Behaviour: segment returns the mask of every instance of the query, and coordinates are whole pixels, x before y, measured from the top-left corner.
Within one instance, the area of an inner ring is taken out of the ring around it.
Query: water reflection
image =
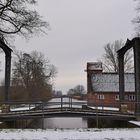
[[[44,119],[44,128],[87,128],[87,120],[85,120],[82,118],[67,118],[63,117],[61,118],[50,118]]]
[[[85,118],[80,118],[62,117],[60,118],[47,118],[36,120],[34,120],[28,128],[36,128],[34,129],[41,128],[45,129],[49,128],[47,129],[64,128],[98,128],[96,127],[101,128],[134,128],[138,127],[138,126],[128,123],[130,122],[124,121],[115,120],[99,119],[98,122],[98,126],[96,121],[95,119],[87,118],[89,119]]]
[[[1,128],[33,128],[37,129],[40,128],[47,129],[47,128],[51,129],[58,128],[98,128],[96,127],[103,128],[124,128],[137,127],[133,125],[134,126],[130,125],[127,121],[121,121],[105,119],[96,119],[88,118],[69,117],[57,117],[55,118],[47,118],[32,120],[19,120],[15,122],[6,122],[6,124],[2,125]],[[81,102],[82,104],[74,104],[73,107],[80,107],[81,109],[83,103],[86,104],[86,100],[85,102],[73,99],[73,103],[76,102]],[[61,105],[54,104],[50,106],[44,106],[47,108],[60,107]],[[58,99],[53,99],[49,102],[55,103],[60,102],[61,99],[57,98]],[[69,100],[68,98],[64,98],[63,101],[65,102],[69,102]],[[64,104],[65,107],[67,107],[70,105],[68,104]],[[98,122],[96,121],[98,120]]]
[[[87,119],[87,124],[88,128],[134,128],[139,127],[135,125],[128,122],[129,121],[121,120],[117,120],[103,119],[98,119],[98,123],[97,120],[90,118]]]
[[[63,117],[59,118],[58,117],[54,118],[45,118],[43,122],[44,122],[44,126],[42,127],[47,128],[87,128],[87,120],[82,118],[77,118],[67,117]],[[74,102],[72,103],[76,102],[87,104],[87,101],[81,101],[74,99],[66,98],[60,99],[62,98],[55,98],[50,101],[48,102],[61,102],[62,99],[63,101],[63,102],[67,103]],[[53,106],[49,106],[48,108],[61,107],[60,105],[51,105]],[[70,104],[66,104],[64,105],[62,106],[64,107],[69,107]],[[82,106],[82,104],[80,106],[74,105],[72,106],[75,107],[81,108]]]

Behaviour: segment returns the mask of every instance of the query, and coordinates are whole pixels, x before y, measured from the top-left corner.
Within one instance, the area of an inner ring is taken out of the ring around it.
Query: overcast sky
[[[46,36],[35,37],[27,41],[22,39],[18,39],[15,41],[16,49],[24,51],[28,53],[33,50],[36,50],[44,53],[46,57],[48,57],[51,63],[57,67],[58,71],[54,86],[56,90],[61,90],[65,93],[71,88],[72,88],[78,84],[82,84],[86,87],[86,74],[84,71],[87,62],[94,62],[101,57],[104,52],[104,45],[115,40],[123,39],[124,41],[128,38],[131,39],[134,34],[134,26],[131,22],[136,15],[135,6],[136,8],[136,2],[133,0],[38,0],[37,8],[39,12],[43,17],[45,21],[46,20],[50,23],[51,29]]]

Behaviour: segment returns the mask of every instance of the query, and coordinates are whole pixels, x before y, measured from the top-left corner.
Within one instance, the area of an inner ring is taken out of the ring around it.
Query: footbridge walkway
[[[118,110],[110,110],[100,109],[97,107],[90,107],[88,106],[86,101],[81,101],[66,97],[67,98],[63,97],[59,98],[54,98],[47,102],[42,101],[30,102],[10,102],[4,103],[6,102],[0,103],[0,104],[5,106],[7,109],[7,107],[10,109],[6,110],[2,110],[0,114],[0,121],[7,121],[21,119],[34,119],[39,118],[58,117],[83,117],[96,119],[99,118],[103,118],[121,120],[135,120],[136,118],[133,112],[125,112],[123,113]]]

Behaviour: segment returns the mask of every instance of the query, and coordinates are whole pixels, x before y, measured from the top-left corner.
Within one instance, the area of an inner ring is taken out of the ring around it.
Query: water
[[[76,117],[72,118],[74,117],[58,117],[54,118],[46,118],[34,121],[33,122],[31,125],[31,127],[35,128],[39,127],[40,128],[51,128],[49,129],[56,128],[88,128],[88,126],[87,119]],[[56,99],[53,99],[49,102],[59,102],[62,100],[59,98],[54,98]],[[70,99],[69,98],[63,98],[63,102],[68,102],[66,103],[70,102]],[[53,105],[51,106],[47,107],[49,108],[62,107],[60,106],[62,105]],[[80,102],[78,103],[82,102],[82,103],[85,101],[81,101],[74,99],[72,99],[72,102]],[[73,107],[83,108],[82,107],[82,105],[73,105]],[[69,107],[69,104],[65,104],[65,105],[62,106],[64,107]],[[85,103],[86,105],[86,100]],[[38,125],[35,125],[36,124]]]
[[[45,129],[50,128],[48,129],[61,128],[98,128],[96,127],[101,128],[133,128],[137,126],[131,124],[126,121],[111,120],[107,119],[98,119],[98,121],[94,119],[89,118],[73,117],[57,117],[55,118],[45,118],[41,119],[31,120],[27,122],[27,120],[21,120],[17,123],[9,123],[4,126],[6,128],[34,128],[36,129],[41,128]],[[49,102],[58,102],[62,99],[56,98],[58,99],[53,99]],[[64,98],[63,101],[68,102],[69,102],[69,100],[68,98]],[[49,106],[49,108],[58,107],[58,105]],[[73,102],[81,102],[81,101],[73,99]],[[77,107],[81,108],[82,106],[73,105],[73,107]],[[70,106],[68,104],[64,106],[66,107]],[[61,106],[60,104],[59,107]]]
[[[64,128],[68,129],[67,128],[71,129],[74,128],[135,128],[139,127],[126,121],[112,120],[106,120],[102,119],[98,120],[98,124],[96,121],[96,120],[90,118],[86,119],[82,118],[67,118],[63,117],[61,118],[48,118],[44,119],[34,120],[29,127],[30,128],[39,129],[37,128],[46,129],[53,129],[58,128],[58,129]]]
[[[101,128],[133,128],[137,126],[133,125],[126,121],[111,120],[107,119],[98,119],[98,123],[95,119],[80,118],[64,117],[59,117],[57,118],[45,118],[41,120],[36,120],[32,123],[31,128],[44,128],[44,129],[48,128],[52,129],[57,128],[98,128],[96,127]],[[61,100],[59,99],[54,99],[49,102],[58,102]],[[68,102],[69,102],[69,100],[68,98],[64,98],[63,101]],[[81,101],[77,100],[73,99],[73,102],[79,102]],[[48,108],[58,107],[57,105],[55,106],[51,106]],[[76,107],[80,107],[80,108],[83,106],[74,106]],[[68,108],[68,105],[64,105],[67,106]]]
[[[87,120],[85,120],[81,118],[67,118],[64,117],[60,118],[47,118],[33,121],[30,127],[29,125],[29,128],[36,128],[34,129],[40,128],[47,129],[47,128],[51,129],[58,128],[88,128],[87,124]]]
[[[82,119],[83,118],[47,118],[49,119],[44,119],[44,128],[87,128],[87,121]]]

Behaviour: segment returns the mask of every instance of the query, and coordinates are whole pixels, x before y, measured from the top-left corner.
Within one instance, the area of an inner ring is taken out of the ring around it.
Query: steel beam
[[[125,88],[124,75],[124,55],[120,54],[118,55],[119,69],[119,92],[120,98],[120,102],[123,103],[124,99],[124,98],[125,94],[124,96],[125,90],[124,92]]]
[[[140,120],[140,38],[137,38],[135,41],[134,48],[133,46],[134,50],[134,61],[135,75],[135,85],[136,99],[136,110],[135,108],[136,115],[138,120]]]
[[[5,101],[7,102],[9,99],[9,94],[10,82],[11,68],[11,55],[12,49],[11,49],[6,45],[2,39],[0,39],[0,46],[3,50],[5,54]]]

